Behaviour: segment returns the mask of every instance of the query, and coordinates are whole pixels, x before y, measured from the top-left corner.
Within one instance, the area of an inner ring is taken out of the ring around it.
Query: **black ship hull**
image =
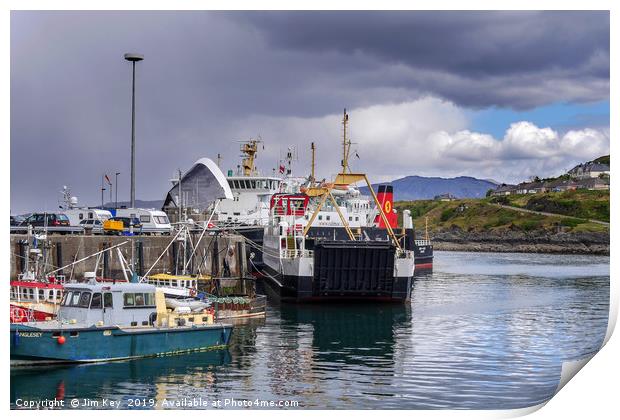
[[[402,303],[410,300],[413,280],[413,268],[411,259],[408,265],[399,265],[400,270],[395,270],[395,265],[407,261],[394,258],[397,247],[386,241],[375,241],[353,242],[348,240],[338,241],[318,240],[306,242],[313,250],[311,275],[290,274],[274,268],[278,264],[273,262],[264,265],[262,272],[263,278],[271,291],[282,301],[301,303],[326,302],[381,302]],[[409,275],[395,276],[394,272],[409,273]]]

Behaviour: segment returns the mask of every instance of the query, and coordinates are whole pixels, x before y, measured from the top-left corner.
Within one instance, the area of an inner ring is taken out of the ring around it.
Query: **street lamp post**
[[[115,175],[115,209],[118,209],[118,176],[120,173],[121,172],[116,172]]]
[[[130,202],[130,207],[135,209],[135,66],[136,62],[141,61],[145,58],[143,55],[135,53],[126,53],[124,56],[125,60],[132,62],[132,123],[131,146],[131,179]]]

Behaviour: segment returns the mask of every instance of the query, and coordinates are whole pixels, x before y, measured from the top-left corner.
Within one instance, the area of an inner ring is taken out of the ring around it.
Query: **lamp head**
[[[144,57],[142,54],[134,53],[125,53],[124,56],[125,60],[134,62],[141,61],[145,58]]]

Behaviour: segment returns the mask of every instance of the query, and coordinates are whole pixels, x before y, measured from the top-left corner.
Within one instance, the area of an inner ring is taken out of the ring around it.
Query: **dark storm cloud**
[[[260,12],[234,16],[256,26],[274,46],[297,53],[312,52],[318,61],[327,51],[350,57],[369,56],[386,65],[403,66],[410,72],[387,75],[385,85],[417,89],[441,95],[464,106],[484,106],[495,105],[522,108],[540,105],[555,100],[595,100],[608,97],[609,85],[609,12],[424,12],[360,12]],[[525,89],[522,95],[514,91],[515,86]],[[374,82],[380,83],[381,75],[377,74]],[[582,88],[575,89],[571,84]]]
[[[289,13],[225,12],[22,12],[11,13],[11,206],[13,212],[57,207],[57,191],[67,183],[86,205],[99,203],[101,175],[121,171],[119,199],[128,199],[130,119],[130,65],[121,58],[124,52],[136,51],[146,55],[137,72],[137,198],[154,199],[163,197],[176,168],[188,168],[198,157],[224,155],[226,167],[236,167],[239,151],[237,142],[262,133],[270,119],[269,132],[282,133],[283,118],[320,117],[340,113],[343,107],[356,108],[413,101],[425,95],[450,99],[458,105],[528,107],[559,101],[585,101],[609,97],[609,18],[607,13],[434,13],[418,12],[344,13],[293,12]],[[291,131],[288,138],[267,138],[262,164],[270,169],[282,146],[314,140],[313,133]],[[337,139],[339,127],[336,122],[333,133]]]

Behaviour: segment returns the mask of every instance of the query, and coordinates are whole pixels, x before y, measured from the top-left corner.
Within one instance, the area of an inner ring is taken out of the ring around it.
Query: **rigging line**
[[[262,271],[257,267],[256,266],[252,260],[250,260],[250,262],[257,272],[264,276],[269,277],[281,287],[283,287],[283,285],[274,277],[268,273]],[[279,274],[279,276],[282,276],[282,274]]]

